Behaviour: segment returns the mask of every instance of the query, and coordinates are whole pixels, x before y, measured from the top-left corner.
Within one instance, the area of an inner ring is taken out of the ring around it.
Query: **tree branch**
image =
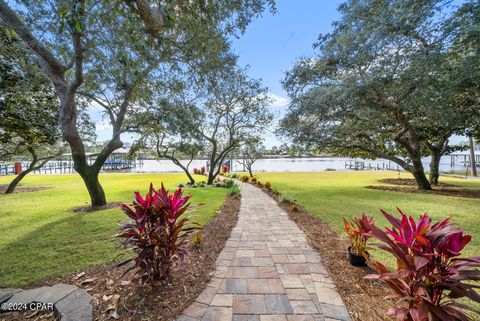
[[[4,0],[0,0],[0,15],[2,18],[22,39],[41,59],[44,63],[45,71],[52,79],[56,84],[60,80],[64,83],[64,75],[66,68],[58,59],[57,60],[51,51],[50,51],[42,44],[38,40],[18,17],[14,11],[6,4]]]

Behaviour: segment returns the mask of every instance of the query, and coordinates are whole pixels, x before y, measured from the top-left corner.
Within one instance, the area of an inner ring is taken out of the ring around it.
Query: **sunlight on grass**
[[[12,286],[19,287],[50,276],[66,274],[76,270],[110,262],[122,251],[115,248],[117,242],[111,237],[116,233],[117,223],[127,219],[119,207],[90,213],[73,213],[73,208],[89,204],[88,194],[79,175],[33,175],[25,177],[21,187],[47,186],[51,189],[34,192],[0,195],[0,287]],[[162,181],[171,192],[178,184],[186,181],[185,176],[180,174],[101,174],[100,179],[105,190],[108,202],[131,202],[135,190],[145,195],[151,181],[157,189]],[[206,204],[191,211],[194,221],[204,224],[209,221],[224,202],[228,190],[221,188],[186,188],[185,193],[192,195],[191,204]],[[0,184],[7,184],[12,177],[0,177]]]

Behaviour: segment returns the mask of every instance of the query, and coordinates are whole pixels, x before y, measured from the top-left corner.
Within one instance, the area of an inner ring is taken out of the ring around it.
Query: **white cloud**
[[[95,125],[97,133],[100,131],[107,131],[105,130],[111,131],[113,127],[112,126],[111,124],[106,121],[103,121],[95,123]]]
[[[269,106],[272,107],[284,107],[288,105],[289,103],[289,99],[284,97],[270,92],[271,93],[267,93],[268,98],[270,98],[271,102]]]

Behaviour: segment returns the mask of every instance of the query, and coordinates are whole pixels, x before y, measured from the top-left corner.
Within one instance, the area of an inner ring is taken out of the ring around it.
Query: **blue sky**
[[[239,38],[232,41],[234,51],[239,55],[239,61],[241,65],[250,65],[250,76],[262,79],[264,83],[274,94],[286,97],[280,83],[284,76],[284,71],[289,70],[297,58],[311,55],[313,51],[312,46],[317,39],[319,34],[331,31],[332,22],[340,17],[336,8],[344,1],[308,0],[278,0],[277,5],[278,12],[274,15],[267,13],[262,17],[250,24],[245,34]]]
[[[287,95],[281,85],[285,72],[293,66],[297,58],[313,54],[313,44],[321,33],[329,33],[332,29],[332,22],[340,17],[337,11],[338,6],[344,1],[322,0],[278,0],[277,5],[277,14],[266,13],[260,18],[254,21],[240,38],[232,40],[233,49],[239,56],[239,64],[243,66],[250,65],[249,73],[251,77],[262,79],[264,84],[268,87],[274,101],[272,108],[277,120],[284,112],[288,103]],[[268,147],[281,144],[283,140],[276,137],[271,131],[264,136],[265,143]]]

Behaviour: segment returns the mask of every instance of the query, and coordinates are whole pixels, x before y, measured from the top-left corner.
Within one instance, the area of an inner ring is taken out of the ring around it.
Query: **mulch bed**
[[[279,195],[273,193],[268,189],[262,187],[262,190],[268,194],[277,201],[279,205],[288,213],[290,218],[304,231],[311,246],[321,254],[323,264],[327,269],[335,284],[338,291],[347,307],[354,321],[374,321],[393,320],[393,318],[386,317],[385,314],[393,304],[383,298],[387,295],[387,290],[386,286],[377,281],[363,279],[363,277],[376,272],[368,267],[353,267],[347,260],[347,252],[348,244],[345,239],[336,232],[325,222],[313,216],[301,206],[297,205],[297,211],[292,209],[292,204],[284,203],[279,203]]]
[[[113,208],[118,208],[121,206],[122,202],[108,202],[108,203],[102,206],[95,206],[87,205],[73,208],[72,211],[75,213],[86,213],[98,211]]]
[[[405,178],[400,178],[396,179],[390,178],[386,178],[388,179],[382,179],[378,181],[381,183],[393,185],[408,186],[412,186],[416,187],[417,185],[415,179]],[[457,187],[457,185],[447,183],[439,182],[438,188],[439,187]]]
[[[392,185],[372,185],[366,186],[366,188],[387,191],[399,192],[408,193],[414,193],[429,194],[445,196],[457,197],[474,198],[480,198],[480,190],[466,189],[455,187],[455,185],[443,183],[441,183],[437,186],[432,186],[433,190],[419,190],[414,179],[383,179],[378,181],[380,182]]]
[[[204,226],[202,243],[199,249],[191,244],[191,254],[186,262],[173,270],[163,284],[155,288],[149,287],[142,288],[130,283],[131,274],[122,275],[129,265],[124,267],[117,267],[111,264],[76,272],[63,277],[55,277],[30,285],[30,288],[59,283],[74,284],[90,293],[94,298],[94,320],[99,321],[110,320],[149,320],[170,321],[192,303],[201,292],[213,274],[217,257],[228,239],[231,231],[237,221],[240,205],[240,198],[228,197],[224,205],[210,221]],[[22,317],[10,320],[30,321],[23,313]]]
[[[44,186],[34,187],[29,188],[21,187],[21,184],[18,184],[13,193],[20,193],[33,192],[50,189],[53,187]],[[0,186],[0,194],[4,194],[8,187],[8,185],[2,184]]]

